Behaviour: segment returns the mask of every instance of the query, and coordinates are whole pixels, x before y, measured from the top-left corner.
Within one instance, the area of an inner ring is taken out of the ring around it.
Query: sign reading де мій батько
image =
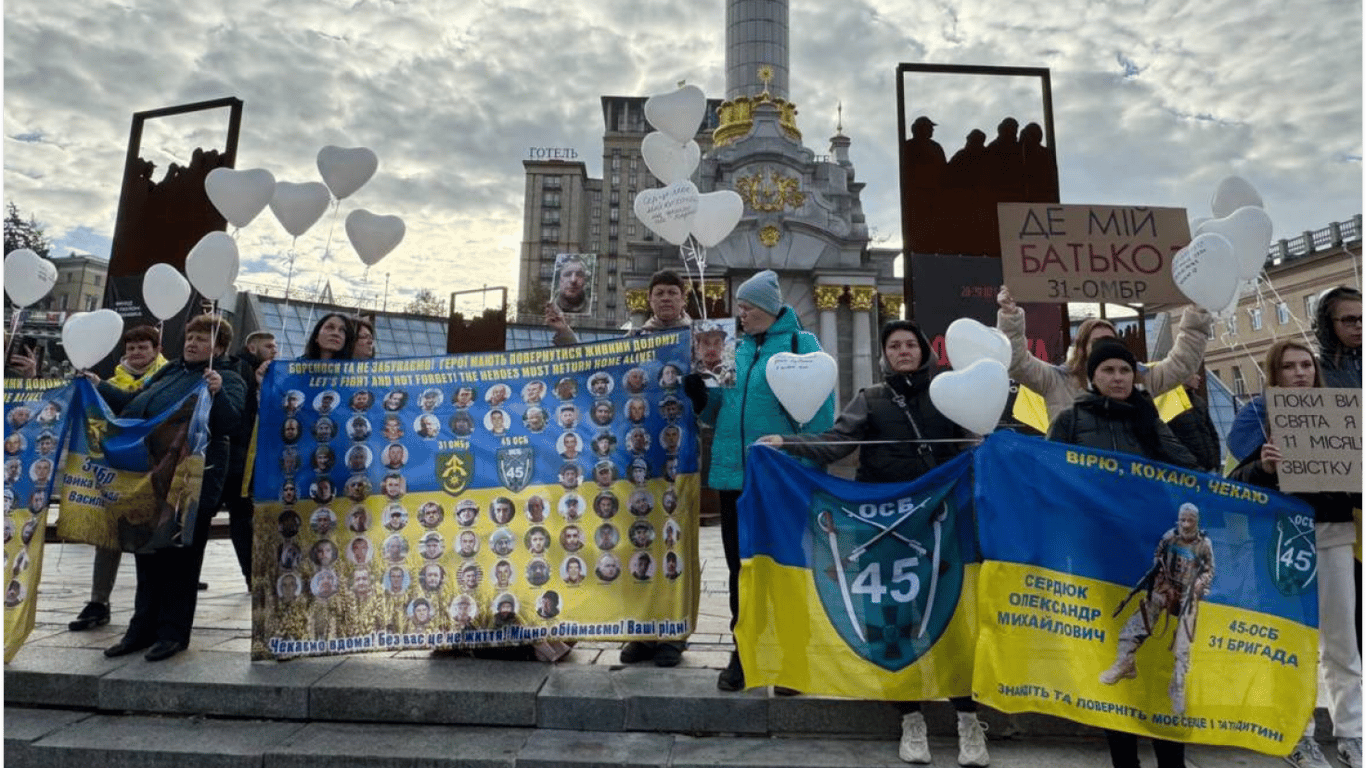
[[[1108,302],[1130,304],[1174,303],[1183,304],[1190,302],[1176,287],[1171,271],[1171,258],[1191,241],[1185,209],[1033,203],[1003,203],[998,205],[1003,277],[1018,302]]]
[[[1287,493],[1327,491],[1359,492],[1362,486],[1361,463],[1362,459],[1361,390],[1349,388],[1290,388],[1268,387],[1265,394],[1271,441],[1280,447],[1283,458],[1277,470],[1280,490]]]

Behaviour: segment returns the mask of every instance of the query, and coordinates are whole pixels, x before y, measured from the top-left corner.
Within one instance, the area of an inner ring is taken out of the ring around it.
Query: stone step
[[[672,768],[731,766],[738,768],[840,768],[901,766],[895,738],[874,739],[825,737],[703,736],[685,734],[587,731],[480,726],[318,722],[308,723],[251,719],[93,714],[76,711],[6,706],[4,724],[6,766],[26,768],[134,768],[336,768],[396,768],[402,766],[430,768],[594,768],[610,766],[668,766]],[[1104,739],[1093,732],[1092,736],[990,741],[992,764],[1014,768],[1093,768],[1108,761]],[[1268,768],[1282,764],[1279,759],[1235,749],[1193,746],[1187,749],[1187,764],[1201,768]],[[930,739],[936,765],[954,765],[957,739],[937,736]],[[1153,758],[1145,745],[1140,754],[1152,765]]]

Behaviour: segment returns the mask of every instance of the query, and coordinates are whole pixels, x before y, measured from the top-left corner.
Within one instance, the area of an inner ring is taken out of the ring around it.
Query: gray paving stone
[[[31,743],[45,736],[91,716],[89,713],[76,711],[31,708],[16,708],[6,706],[4,712],[4,763],[12,767],[32,764]]]
[[[768,702],[762,689],[731,693],[721,692],[716,687],[716,671],[703,669],[665,669],[649,667],[634,667],[615,671],[613,680],[627,707],[624,729],[635,731],[701,732],[716,733],[768,733]]]
[[[296,724],[272,722],[124,716],[92,716],[32,743],[28,755],[32,765],[47,768],[184,768],[260,768],[263,753],[304,726]]]
[[[583,731],[619,731],[624,729],[626,706],[613,684],[614,674],[604,667],[571,667],[557,666],[550,671],[548,678],[537,699],[538,725],[543,728]]]
[[[97,700],[99,679],[104,675],[120,668],[129,662],[127,657],[113,660],[104,657],[101,650],[75,648],[55,650],[24,646],[4,670],[5,703],[32,706],[93,706]]]
[[[309,688],[343,661],[337,657],[296,659],[288,662],[251,662],[249,655],[203,652],[192,649],[164,661],[152,663],[134,655],[134,661],[104,676],[99,682],[99,706],[105,710],[147,712],[170,714],[200,714],[299,720],[309,719]]]
[[[539,729],[533,733],[518,757],[517,768],[557,768],[561,766],[576,768],[649,768],[668,764],[674,738],[669,735],[644,733],[588,733],[580,731],[547,730]]]
[[[341,765],[351,768],[511,768],[517,765],[518,754],[532,732],[526,729],[504,729],[427,725],[354,724],[316,723],[307,726],[273,748],[265,756],[262,768],[336,768]]]
[[[329,720],[519,726],[536,726],[537,695],[548,674],[548,665],[536,662],[507,662],[430,656],[398,660],[349,657],[311,687],[309,712],[314,720]]]
[[[774,738],[729,738],[677,736],[670,764],[674,768],[713,768],[719,765],[740,768],[904,768],[905,764],[897,756],[897,743],[892,740],[877,741],[833,738],[812,739]],[[938,765],[953,765],[957,754],[939,750],[949,757],[948,763],[941,757]]]
[[[778,735],[829,734],[891,736],[900,734],[900,713],[892,702],[798,695],[789,697],[777,695],[770,700],[768,710],[768,728],[770,733]],[[952,710],[946,702],[942,707]]]

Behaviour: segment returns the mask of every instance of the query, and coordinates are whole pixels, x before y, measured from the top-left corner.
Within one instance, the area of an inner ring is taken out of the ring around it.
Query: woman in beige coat
[[[1012,351],[1009,372],[1011,379],[1039,394],[1045,400],[1050,424],[1058,414],[1072,406],[1077,395],[1086,390],[1085,364],[1093,342],[1117,336],[1114,326],[1106,319],[1090,318],[1080,324],[1066,363],[1059,365],[1047,364],[1027,351],[1025,329],[1025,314],[1016,304],[1008,288],[1003,285],[998,295],[997,327],[1010,340]],[[1155,397],[1181,384],[1201,367],[1212,316],[1202,308],[1191,306],[1183,311],[1173,346],[1166,358],[1153,363],[1139,365],[1136,382]]]

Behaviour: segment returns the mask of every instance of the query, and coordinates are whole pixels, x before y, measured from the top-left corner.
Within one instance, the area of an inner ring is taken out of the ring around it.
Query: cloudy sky
[[[237,168],[268,168],[280,181],[318,181],[314,157],[323,145],[371,147],[381,160],[375,179],[342,204],[329,248],[329,215],[296,242],[298,281],[313,285],[326,270],[335,287],[379,295],[388,272],[390,306],[424,285],[440,292],[516,283],[522,219],[523,161],[532,146],[574,147],[593,176],[601,176],[601,95],[652,95],[686,79],[713,97],[724,97],[724,2],[461,0],[211,0],[10,0],[4,3],[4,198],[45,224],[63,256],[70,249],[108,256],[132,112],[230,96],[246,102]],[[1051,71],[1063,202],[1185,207],[1192,217],[1208,215],[1210,195],[1222,177],[1241,174],[1261,192],[1281,238],[1350,218],[1362,210],[1362,4],[1348,0],[1056,0],[1047,4],[970,0],[792,0],[791,5],[791,91],[807,146],[824,154],[841,104],[869,222],[883,246],[900,242],[896,181],[896,66],[900,62],[1048,67]],[[978,123],[989,132],[1002,113],[1038,109],[1033,97],[977,78],[914,78],[912,102],[940,122],[937,136],[950,154]],[[194,146],[221,147],[226,114],[149,123],[142,154],[158,164],[157,178]],[[404,243],[368,274],[342,233],[341,219],[354,208],[400,216],[408,227]],[[244,282],[284,282],[290,239],[268,210],[239,234]]]

